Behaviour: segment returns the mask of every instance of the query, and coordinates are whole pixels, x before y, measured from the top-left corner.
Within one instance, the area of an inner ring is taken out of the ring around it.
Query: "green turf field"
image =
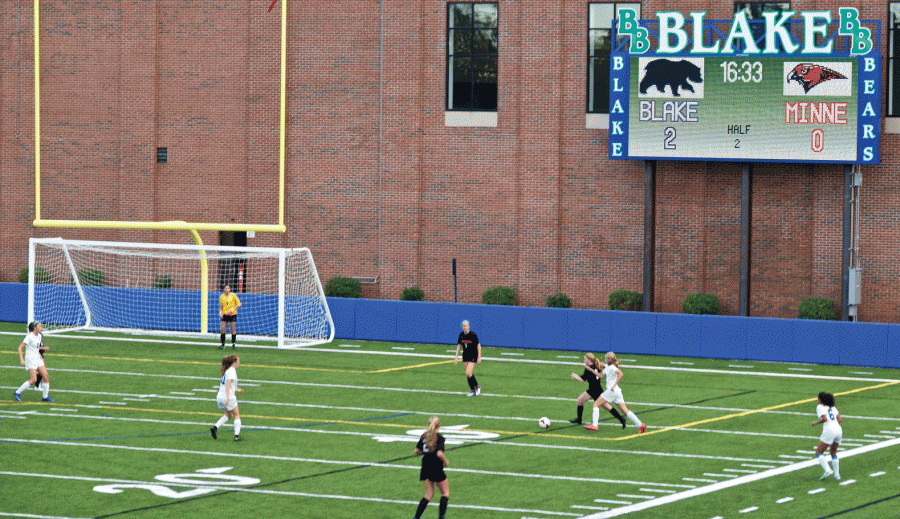
[[[897,405],[900,371],[885,369],[621,355],[624,399],[649,428],[642,436],[631,423],[625,430],[605,411],[598,433],[566,422],[575,415],[575,398],[587,387],[568,376],[580,372],[581,352],[484,348],[484,362],[475,370],[484,394],[469,398],[462,365],[452,364],[452,346],[344,341],[295,352],[238,346],[243,442],[233,442],[230,423],[213,441],[208,429],[221,414],[215,403],[222,353],[211,342],[77,333],[45,338],[53,404],[40,402],[40,391],[27,390],[18,404],[12,393],[27,377],[15,351],[25,333],[22,324],[0,323],[0,452],[0,517],[199,517],[411,518],[423,492],[413,448],[430,415],[440,415],[447,444],[450,503],[447,518],[565,518],[569,517],[690,518],[895,518],[900,498],[900,410]],[[841,481],[820,481],[821,469],[811,460],[822,426],[812,427],[817,392],[834,392],[845,423]],[[437,518],[437,498],[422,517]],[[544,415],[554,422],[548,431],[536,423]]]

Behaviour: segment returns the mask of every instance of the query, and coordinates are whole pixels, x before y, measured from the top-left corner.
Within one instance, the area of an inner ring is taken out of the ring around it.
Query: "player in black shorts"
[[[586,353],[584,359],[585,370],[580,377],[575,372],[571,373],[571,378],[584,382],[589,384],[588,390],[582,393],[577,399],[577,418],[568,421],[575,424],[582,424],[583,410],[584,403],[589,400],[594,401],[600,397],[604,390],[602,384],[602,378],[596,375],[588,369],[589,367],[598,372],[602,372],[603,364],[591,353]],[[619,420],[623,428],[625,428],[625,420],[617,410],[613,407],[610,412],[615,417]]]
[[[41,385],[43,378],[40,372],[37,373],[36,381],[34,385],[34,389],[41,392]],[[47,349],[48,348],[40,347],[38,351],[42,360],[45,360],[44,354]]]
[[[418,506],[414,518],[419,519],[434,495],[434,484],[438,486],[442,496],[439,503],[439,518],[444,519],[449,499],[449,485],[443,469],[450,465],[444,454],[445,438],[438,433],[440,426],[440,419],[436,416],[429,418],[429,423],[425,432],[420,438],[413,453],[423,456],[420,474],[420,480],[424,482],[425,494]]]
[[[463,331],[459,335],[454,365],[458,364],[460,349],[463,349],[463,359],[467,381],[471,391],[467,396],[477,396],[481,394],[481,388],[474,376],[474,371],[475,365],[481,363],[481,345],[476,334],[470,330],[470,326],[469,321],[465,320],[461,323]]]

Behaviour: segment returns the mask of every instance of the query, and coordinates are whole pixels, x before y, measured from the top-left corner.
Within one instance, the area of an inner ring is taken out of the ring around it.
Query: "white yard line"
[[[411,505],[415,505],[419,501],[413,501],[329,494],[316,494],[303,492],[285,491],[251,488],[244,488],[232,486],[221,486],[205,484],[191,484],[166,482],[166,486],[194,488],[209,488],[219,491],[236,492],[282,496],[306,497],[358,501]],[[123,480],[42,474],[7,472],[0,472],[0,474],[21,477],[29,477],[84,481],[120,484],[158,484],[157,481]],[[575,517],[580,517],[581,514],[540,510],[510,508],[487,506],[459,504],[449,504],[450,508],[481,510],[514,513],[533,513],[558,516]],[[38,516],[21,516],[25,517],[40,517]]]
[[[666,496],[660,497],[647,501],[588,516],[582,519],[607,519],[676,502],[698,496],[707,494],[789,473],[818,465],[815,459],[805,461],[729,480]],[[899,438],[842,452],[842,459],[894,446],[900,445],[900,438]]]
[[[58,516],[51,516],[28,514],[18,513],[0,512],[0,517],[16,517],[20,518],[43,519],[77,519],[75,518],[66,517]]]
[[[776,501],[777,504],[782,504],[794,500],[794,498],[792,497],[786,497]]]

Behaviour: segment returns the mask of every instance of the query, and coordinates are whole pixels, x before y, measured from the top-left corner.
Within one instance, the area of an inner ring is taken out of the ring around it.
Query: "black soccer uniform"
[[[424,452],[420,474],[420,480],[429,480],[433,482],[441,482],[447,479],[443,469],[443,462],[437,455],[437,451],[444,451],[445,440],[443,436],[439,434],[437,436],[436,448],[434,452],[431,452],[425,442],[425,435],[423,434],[415,447]]]
[[[478,358],[478,347],[479,341],[477,335],[471,331],[468,333],[461,332],[458,339],[458,345],[461,345],[463,349],[462,356],[462,360],[465,362],[477,362]]]
[[[596,375],[586,368],[581,378],[589,384],[587,392],[593,401],[600,397],[604,390],[602,384],[602,378]]]

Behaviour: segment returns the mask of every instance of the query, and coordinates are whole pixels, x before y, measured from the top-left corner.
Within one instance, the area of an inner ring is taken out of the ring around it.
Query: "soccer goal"
[[[238,339],[276,339],[281,349],[331,342],[334,336],[334,325],[310,250],[305,248],[293,249],[103,242],[31,238],[29,250],[28,319],[42,321],[46,333],[85,329],[140,334],[211,337],[207,332],[219,333],[219,298],[226,283],[242,302],[237,314]]]

